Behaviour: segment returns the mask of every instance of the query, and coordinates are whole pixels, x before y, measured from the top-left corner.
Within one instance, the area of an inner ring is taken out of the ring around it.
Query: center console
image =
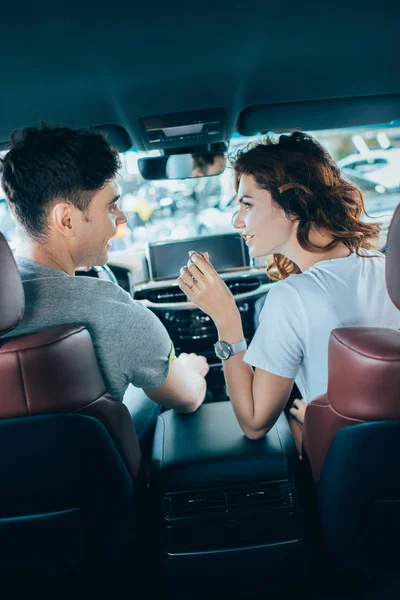
[[[198,590],[236,593],[244,584],[244,592],[257,589],[261,591],[288,574],[303,574],[305,566],[302,514],[297,483],[298,458],[287,419],[283,414],[264,438],[254,441],[247,439],[242,433],[227,397],[221,362],[215,355],[213,346],[217,339],[217,331],[210,317],[196,308],[176,284],[180,267],[188,261],[188,251],[209,252],[211,260],[233,294],[242,317],[244,334],[249,344],[254,334],[258,315],[272,285],[263,268],[252,265],[242,238],[236,234],[148,245],[149,280],[135,286],[135,298],[152,310],[166,327],[178,354],[195,352],[206,357],[210,365],[207,381],[207,401],[193,414],[187,415],[169,411],[162,413],[158,419],[154,438],[150,486],[153,499],[158,507],[161,555],[160,562],[166,585],[173,593]]]
[[[153,450],[151,486],[159,504],[161,540],[161,564],[166,583],[175,586],[196,580],[199,587],[203,584],[228,591],[232,583],[235,590],[242,583],[262,586],[287,573],[290,564],[290,573],[302,573],[305,567],[302,543],[302,515],[296,482],[296,475],[299,463],[290,429],[285,416],[281,416],[275,425],[264,438],[252,442],[243,435],[229,402],[220,402],[213,404],[203,404],[194,414],[184,415],[169,411],[161,414],[157,422]],[[235,574],[241,576],[235,582]]]
[[[165,326],[174,344],[176,354],[193,352],[205,356],[210,366],[210,370],[207,376],[207,402],[227,400],[221,362],[215,355],[213,346],[217,340],[217,331],[212,320],[192,303],[176,284],[180,267],[187,262],[189,249],[201,252],[208,251],[212,262],[215,266],[234,296],[241,315],[245,337],[249,345],[254,333],[256,319],[268,292],[273,284],[266,275],[265,268],[252,266],[248,252],[243,240],[238,234],[223,234],[185,240],[150,244],[148,250],[149,280],[135,286],[135,298],[154,312]]]

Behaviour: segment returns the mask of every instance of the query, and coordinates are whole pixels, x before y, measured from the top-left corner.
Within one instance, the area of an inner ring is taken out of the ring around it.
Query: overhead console
[[[148,151],[157,149],[161,150],[209,144],[226,140],[226,119],[225,110],[221,108],[212,108],[193,111],[151,116],[139,119],[139,124],[143,145],[143,149]]]

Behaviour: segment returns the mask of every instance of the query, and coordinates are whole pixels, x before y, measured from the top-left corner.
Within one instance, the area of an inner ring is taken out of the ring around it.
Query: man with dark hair
[[[192,154],[193,164],[192,173],[192,177],[202,177],[207,176],[218,175],[224,171],[226,163],[226,158],[224,153],[213,153],[209,152],[204,154],[198,153]]]
[[[77,268],[89,265],[101,265],[107,262],[111,241],[119,225],[127,221],[118,204],[119,196],[115,178],[120,167],[119,155],[102,134],[44,125],[40,128],[29,127],[13,134],[9,151],[1,161],[2,183],[9,207],[21,229],[21,241],[16,258],[25,292],[25,313],[21,324],[7,335],[19,335],[58,325],[83,324],[90,332],[98,361],[109,394],[117,400],[123,400],[129,408],[140,440],[147,439],[162,405],[183,412],[194,412],[203,401],[206,391],[205,377],[209,368],[205,358],[194,354],[175,357],[172,343],[166,330],[157,317],[114,283],[88,277],[73,277]]]

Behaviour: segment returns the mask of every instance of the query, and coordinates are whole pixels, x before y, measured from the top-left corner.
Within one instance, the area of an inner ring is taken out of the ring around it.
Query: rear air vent
[[[258,486],[232,491],[230,495],[230,505],[233,510],[249,507],[264,507],[275,508],[285,506],[293,502],[292,491],[291,485],[279,484],[269,484],[271,485]]]
[[[210,493],[208,492],[204,494],[199,493],[185,494],[178,494],[171,497],[171,513],[173,517],[181,517],[197,515],[201,515],[209,513],[226,513],[227,509],[226,493]]]
[[[153,303],[179,303],[188,302],[188,299],[185,293],[181,291],[178,286],[170,286],[165,288],[153,289],[144,289],[135,292],[135,299],[140,300],[146,300]],[[242,294],[251,292],[259,288],[261,284],[260,280],[254,277],[252,278],[242,278],[225,280],[227,285],[234,295]]]

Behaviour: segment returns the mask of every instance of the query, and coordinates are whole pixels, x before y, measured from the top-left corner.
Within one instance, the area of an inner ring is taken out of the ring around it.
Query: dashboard
[[[151,244],[141,255],[131,256],[131,264],[127,256],[121,257],[110,256],[109,267],[121,287],[132,293],[133,297],[153,312],[165,326],[174,344],[176,354],[194,352],[206,357],[210,365],[210,370],[207,376],[208,400],[212,402],[227,399],[221,361],[215,355],[213,346],[217,339],[217,331],[211,318],[198,309],[178,287],[177,282],[180,267],[187,262],[189,249],[201,252],[208,251],[212,262],[232,292],[241,315],[245,337],[249,343],[253,337],[259,314],[269,290],[274,283],[267,277],[264,266],[254,266],[248,253],[247,247],[240,235],[234,233],[217,235]]]

